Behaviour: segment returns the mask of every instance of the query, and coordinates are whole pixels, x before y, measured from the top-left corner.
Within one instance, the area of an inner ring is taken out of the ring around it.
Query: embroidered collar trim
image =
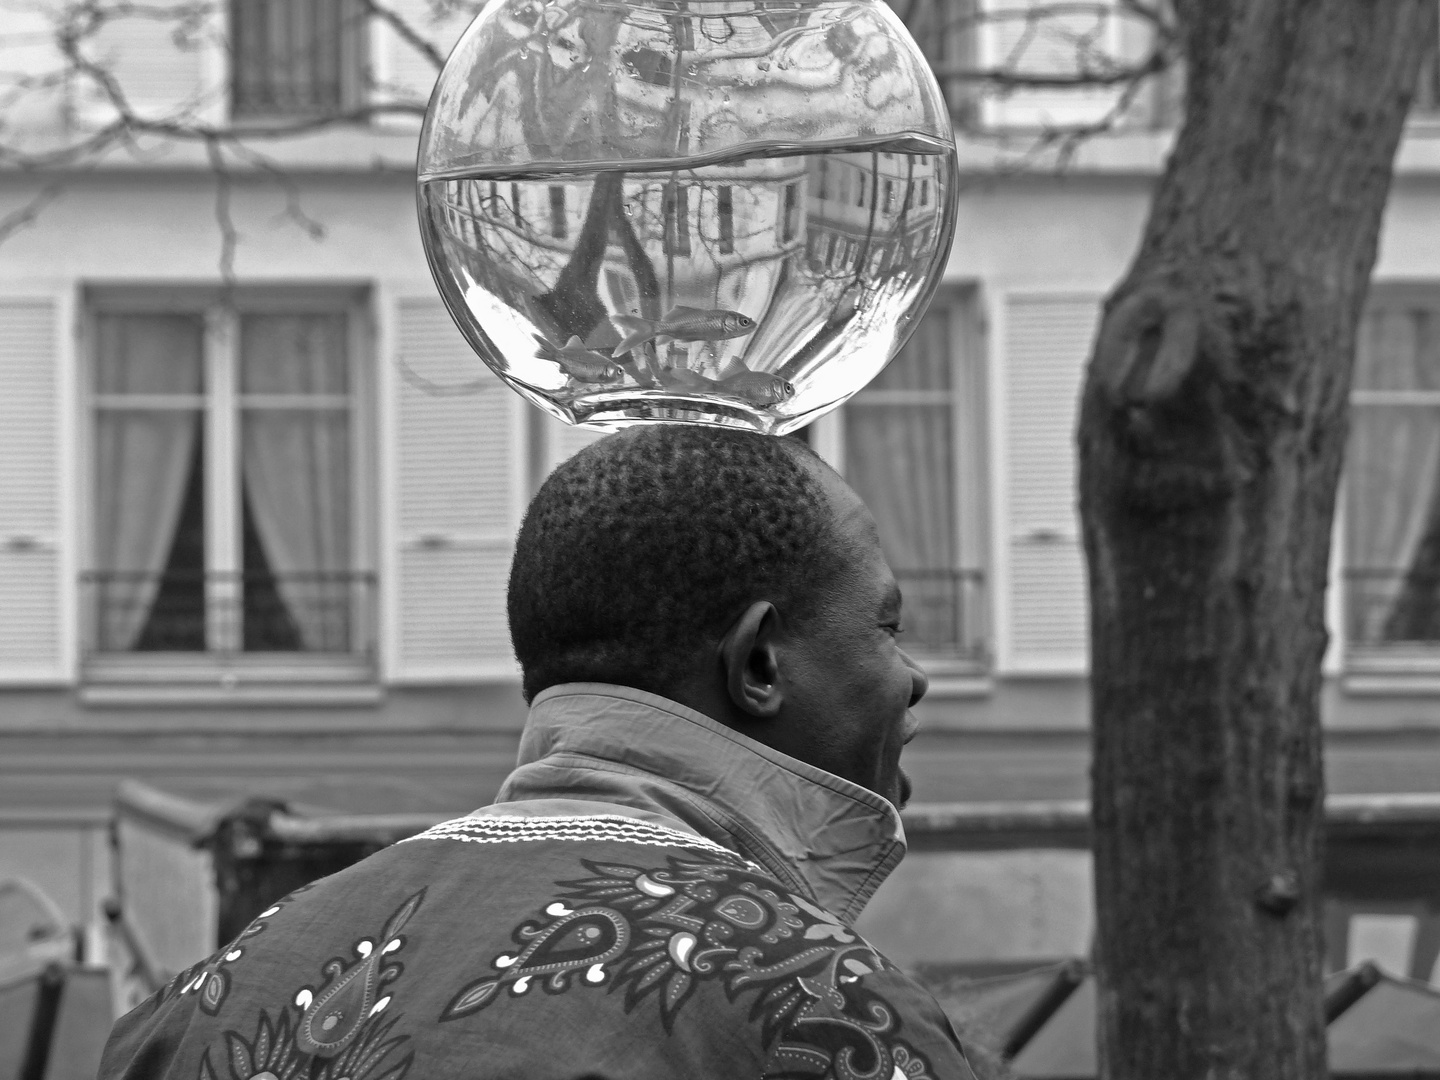
[[[904,855],[904,834],[898,812],[888,800],[851,782],[758,743],[677,702],[628,687],[591,683],[555,686],[535,697],[522,739],[518,767],[501,788],[496,805],[479,814],[575,815],[575,800],[607,805],[594,807],[694,833],[758,863],[787,884],[808,894],[845,920],[852,921]],[[544,808],[533,800],[555,801]]]

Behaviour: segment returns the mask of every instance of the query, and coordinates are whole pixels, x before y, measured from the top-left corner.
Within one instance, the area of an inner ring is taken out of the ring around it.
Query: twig
[[[327,231],[325,225],[305,212],[301,203],[301,190],[298,182],[277,163],[267,156],[237,141],[232,141],[229,148],[236,154],[270,177],[285,193],[287,205],[281,217],[291,220],[313,240],[323,240]]]
[[[206,141],[207,154],[216,179],[215,216],[221,235],[220,269],[222,284],[228,292],[236,282],[234,268],[238,236],[231,210],[232,180],[220,140],[213,138]]]
[[[0,244],[11,236],[34,223],[41,211],[60,194],[63,186],[60,182],[54,182],[41,189],[33,198],[22,207],[0,218]]]
[[[376,0],[360,0],[367,11],[385,22],[408,44],[422,55],[438,70],[443,67],[446,57],[431,43],[418,34],[412,26],[394,10]]]

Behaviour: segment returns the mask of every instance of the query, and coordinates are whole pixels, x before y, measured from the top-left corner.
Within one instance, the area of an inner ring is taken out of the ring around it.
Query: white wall
[[[968,960],[1053,959],[1088,956],[1093,928],[1093,897],[1090,853],[1070,850],[1025,850],[989,852],[911,852],[880,888],[857,923],[857,929],[892,960],[901,966]]]

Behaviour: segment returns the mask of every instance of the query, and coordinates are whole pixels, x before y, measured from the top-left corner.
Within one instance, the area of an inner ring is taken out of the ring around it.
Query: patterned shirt
[[[232,943],[185,972],[115,1025],[100,1080],[447,1080],[674,1080],[678,1078],[831,1078],[847,1080],[973,1080],[957,1038],[937,1003],[820,901],[846,877],[836,867],[854,867],[857,890],[874,889],[852,849],[831,853],[812,840],[819,890],[807,882],[803,864],[779,876],[768,867],[788,845],[767,840],[787,831],[753,797],[768,786],[748,771],[801,766],[730,732],[731,758],[706,757],[713,784],[689,787],[653,771],[653,744],[634,736],[649,721],[683,745],[699,715],[640,692],[586,684],[535,702],[520,769],[502,792],[507,801],[438,826],[298,891],[261,913]],[[854,792],[844,791],[845,805],[782,799],[788,815],[811,805],[842,821]],[[542,790],[547,768],[565,773],[564,790]],[[788,783],[811,783],[818,771],[804,765]],[[701,740],[726,730],[702,717]],[[826,791],[847,782],[820,773]]]

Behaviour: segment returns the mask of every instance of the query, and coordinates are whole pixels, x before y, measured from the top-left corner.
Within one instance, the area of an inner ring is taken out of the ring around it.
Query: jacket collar
[[[766,747],[679,703],[634,688],[598,683],[577,683],[551,687],[535,697],[521,740],[518,769],[503,784],[497,802],[559,801],[553,813],[574,813],[573,800],[603,803],[638,816],[677,825],[739,853],[849,922],[854,920],[906,851],[899,814],[888,800],[840,777]]]

